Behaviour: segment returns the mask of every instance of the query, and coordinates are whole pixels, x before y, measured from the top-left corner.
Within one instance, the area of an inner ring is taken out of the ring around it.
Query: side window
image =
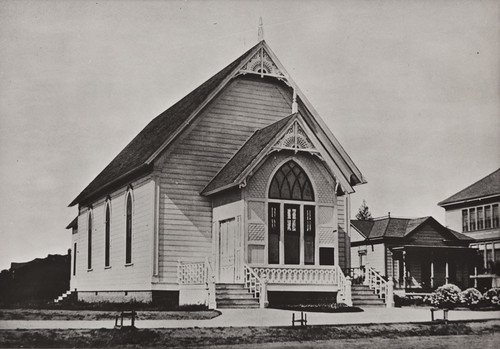
[[[105,214],[105,267],[109,267],[110,265],[110,206],[109,201],[106,205]]]
[[[90,209],[88,216],[88,263],[88,270],[92,269],[92,232],[93,226],[92,228],[93,222],[92,212]]]
[[[126,208],[126,259],[125,263],[127,264],[131,264],[132,262],[132,207],[132,197],[130,193],[127,195]]]

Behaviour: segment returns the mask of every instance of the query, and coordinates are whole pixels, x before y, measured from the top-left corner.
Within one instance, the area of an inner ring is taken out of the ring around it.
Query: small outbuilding
[[[471,238],[447,228],[430,216],[412,219],[406,218],[397,218],[388,216],[369,221],[351,220],[351,245],[352,267],[364,269],[370,267],[386,278],[393,279],[395,288],[413,292],[425,292],[438,287],[446,283],[453,283],[464,289],[470,285],[469,276],[473,270],[476,257],[476,251],[468,247],[473,240]]]

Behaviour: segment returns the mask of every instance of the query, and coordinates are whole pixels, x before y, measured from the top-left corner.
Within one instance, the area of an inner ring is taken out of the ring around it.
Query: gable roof
[[[420,226],[426,222],[430,222],[438,225],[443,229],[447,231],[458,240],[463,241],[472,241],[473,239],[463,234],[454,231],[443,226],[432,217],[430,216],[411,219],[409,218],[398,218],[388,217],[369,221],[351,220],[351,224],[368,240],[380,238],[403,238],[407,237],[417,230]]]
[[[152,162],[190,123],[199,113],[223,88],[238,72],[240,68],[262,49],[268,54],[284,75],[278,78],[284,79],[296,90],[299,109],[303,106],[312,117],[310,121],[314,123],[314,129],[319,129],[324,136],[323,141],[336,157],[336,164],[342,172],[341,180],[344,186],[352,191],[352,186],[366,182],[361,173],[307,99],[286,72],[284,68],[264,40],[262,40],[226,67],[167,110],[159,115],[148,124],[111,162],[68,206],[89,202],[98,195],[124,185],[132,179],[151,171],[153,167]]]
[[[487,197],[495,196],[500,194],[500,168],[462,190],[446,199],[438,203],[439,206],[445,206],[466,201]]]
[[[152,120],[110,163],[69,205],[72,206],[87,199],[104,186],[113,183],[119,178],[141,168],[146,165],[149,158],[171,136],[181,127],[190,115],[214,90],[219,85],[247,58],[251,57],[257,49],[260,43],[247,51],[211,78],[198,87],[175,104]]]
[[[276,136],[281,131],[289,125],[297,114],[294,113],[262,129],[257,130],[209,183],[201,192],[202,195],[209,195],[214,192],[238,184],[235,182],[239,176],[256,158]]]

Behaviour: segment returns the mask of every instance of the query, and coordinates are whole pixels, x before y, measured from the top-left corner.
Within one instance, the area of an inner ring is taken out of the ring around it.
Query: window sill
[[[127,263],[126,262],[125,267],[129,267],[135,265],[132,263]]]
[[[87,269],[87,272],[92,272],[93,271],[92,267],[91,269]]]
[[[105,266],[104,269],[111,269],[111,266]]]

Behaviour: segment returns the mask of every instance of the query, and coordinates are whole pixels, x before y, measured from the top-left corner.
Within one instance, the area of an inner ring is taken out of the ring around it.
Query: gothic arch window
[[[269,198],[274,199],[293,200],[310,201],[314,201],[314,194],[312,185],[307,175],[304,171],[298,164],[291,160],[283,165],[275,174],[271,182],[269,190]]]
[[[110,213],[110,204],[109,199],[106,203],[105,208],[105,267],[109,267],[110,265]]]
[[[93,226],[92,228],[93,223],[92,214],[92,210],[89,210],[88,213],[88,254],[87,258],[88,264],[88,270],[91,270],[92,268],[92,232]]]
[[[132,207],[132,196],[130,192],[127,194],[126,207],[126,264],[131,264],[132,262]]]

